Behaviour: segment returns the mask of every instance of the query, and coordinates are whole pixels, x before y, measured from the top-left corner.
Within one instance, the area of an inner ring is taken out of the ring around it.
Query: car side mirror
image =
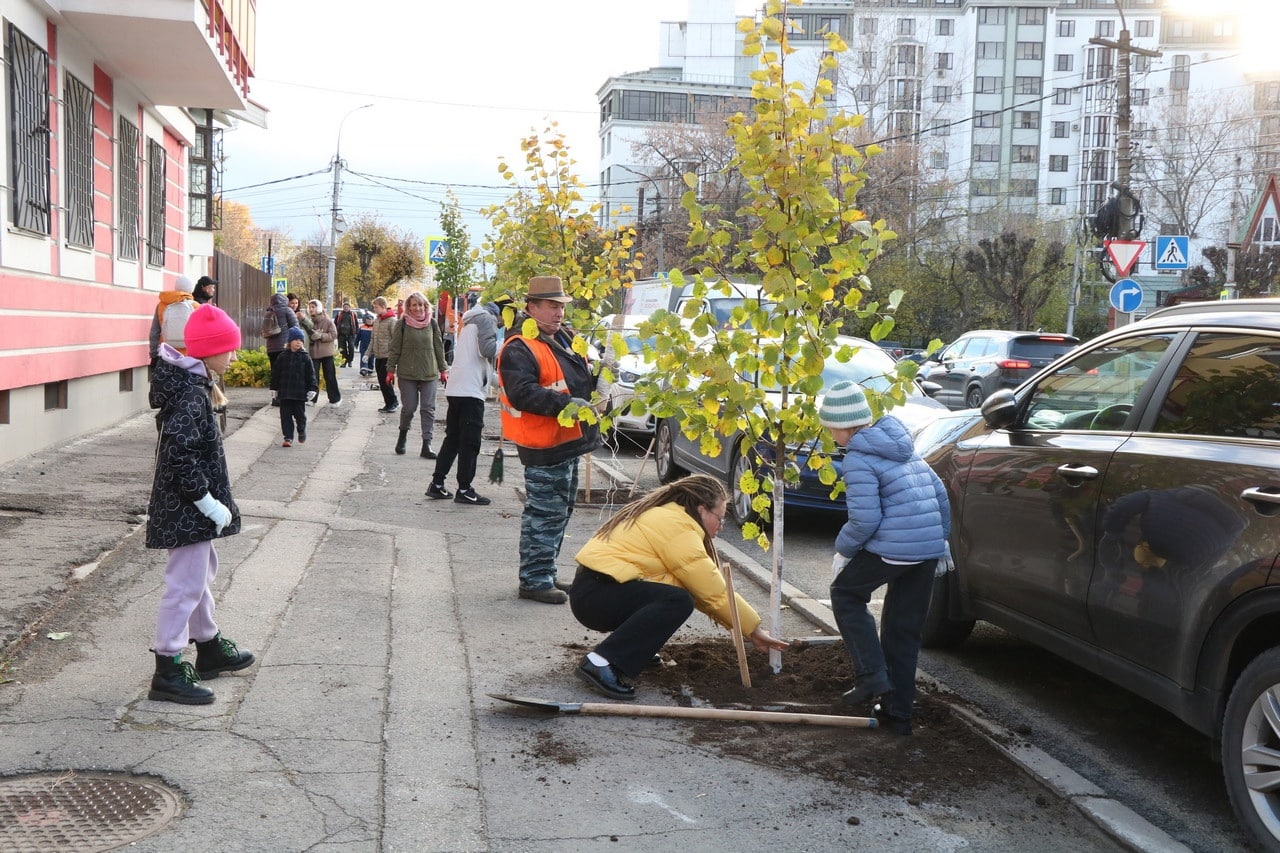
[[[994,429],[1001,429],[1009,427],[1015,422],[1017,413],[1017,401],[1012,391],[1008,389],[1000,389],[989,396],[980,407],[980,411],[985,422]]]
[[[922,379],[917,379],[917,383],[924,394],[932,398],[936,398],[937,394],[942,391],[942,386],[938,383]]]

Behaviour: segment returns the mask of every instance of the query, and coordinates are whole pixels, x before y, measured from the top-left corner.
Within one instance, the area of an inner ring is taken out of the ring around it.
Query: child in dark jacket
[[[233,360],[240,343],[239,329],[226,313],[209,303],[193,312],[185,330],[187,355],[161,343],[148,394],[151,407],[157,410],[158,440],[154,481],[148,511],[145,547],[169,550],[164,590],[158,611],[154,651],[156,668],[148,695],[149,699],[195,705],[212,703],[215,694],[200,681],[253,665],[254,656],[222,636],[214,620],[214,599],[210,588],[219,566],[212,540],[240,532],[240,517],[230,491],[230,481],[214,406],[226,404],[214,382]],[[183,661],[182,652],[193,638],[197,648],[196,665]]]
[[[305,346],[305,335],[302,329],[296,327],[288,330],[286,348],[272,365],[270,387],[275,392],[280,402],[280,414],[283,436],[282,447],[291,448],[296,424],[298,443],[305,443],[307,421],[305,404],[312,395],[318,396],[318,382],[314,365],[309,353]]]

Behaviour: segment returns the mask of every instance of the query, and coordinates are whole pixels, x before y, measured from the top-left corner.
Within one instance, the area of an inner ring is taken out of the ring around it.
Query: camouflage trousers
[[[551,589],[556,578],[556,562],[573,508],[578,487],[578,469],[579,459],[576,457],[568,461],[546,466],[528,466],[524,467],[525,501],[521,522],[519,550],[520,566],[519,571],[520,587],[527,590]]]

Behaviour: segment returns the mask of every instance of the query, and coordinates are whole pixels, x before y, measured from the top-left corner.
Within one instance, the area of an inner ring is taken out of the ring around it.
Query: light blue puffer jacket
[[[842,465],[842,474],[845,482],[848,519],[839,532],[834,548],[841,554],[851,558],[864,548],[874,554],[892,560],[915,562],[942,557],[950,528],[949,505],[943,485],[931,468],[915,453],[911,437],[905,426],[893,416],[886,415],[872,425],[857,432],[848,443]]]

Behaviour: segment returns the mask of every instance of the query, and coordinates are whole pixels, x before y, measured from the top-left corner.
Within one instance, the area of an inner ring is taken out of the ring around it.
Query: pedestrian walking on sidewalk
[[[214,617],[214,600],[211,588],[219,564],[212,540],[239,533],[241,519],[231,495],[229,475],[214,408],[226,403],[215,381],[227,369],[240,345],[240,330],[227,314],[214,305],[205,305],[191,315],[185,330],[186,356],[164,343],[150,383],[149,403],[157,412],[158,439],[153,487],[149,503],[145,545],[152,549],[168,549],[164,591],[158,610],[154,651],[155,667],[148,698],[185,704],[209,704],[215,699],[212,690],[200,681],[251,666],[255,656],[221,635]],[[195,667],[181,656],[190,641],[197,643]]]
[[[482,442],[485,409],[491,365],[497,351],[497,325],[491,313],[485,307],[477,306],[463,313],[462,329],[458,335],[446,390],[447,407],[445,435],[426,496],[435,499],[448,499],[451,495],[444,484],[456,457],[458,465],[456,494],[452,495],[456,503],[476,506],[489,505],[491,500],[474,492],[473,483]]]
[[[617,699],[634,699],[635,689],[629,682],[649,666],[663,646],[697,608],[730,631],[733,623],[727,587],[717,562],[714,539],[722,527],[728,499],[722,484],[708,475],[692,475],[676,481],[628,504],[607,521],[575,556],[579,566],[570,591],[570,605],[575,618],[588,629],[611,633],[577,666],[576,674],[600,694]],[[739,625],[745,639],[761,652],[789,646],[766,631],[755,609],[735,593]]]
[[[193,294],[195,285],[187,275],[179,275],[172,291],[163,291],[159,294],[157,307],[153,315],[149,337],[149,351],[153,364],[157,358],[160,342],[168,343],[181,353],[185,353],[184,331],[187,320],[199,305]]]
[[[830,589],[832,610],[850,658],[855,680],[854,688],[843,695],[844,704],[857,705],[875,702],[874,713],[896,734],[911,735],[916,673],[923,624],[928,611],[937,561],[946,554],[950,525],[949,503],[941,480],[914,450],[911,435],[901,421],[889,414],[875,420],[863,390],[854,382],[840,382],[829,389],[819,410],[819,421],[846,452],[840,466],[845,486],[848,518],[837,536],[832,564],[834,576]],[[874,591],[887,584],[878,637],[875,622],[867,607]]]
[[[361,314],[360,323],[360,328],[357,334],[356,345],[358,357],[360,375],[365,378],[373,373],[372,355],[370,348],[375,316],[371,311],[365,311]]]
[[[287,331],[291,328],[299,326],[297,315],[290,307],[289,299],[286,294],[276,293],[271,296],[263,317],[263,339],[269,363],[273,364],[276,359],[285,348]],[[278,405],[278,399],[274,395],[271,402],[273,406]],[[266,334],[270,328],[276,330],[270,334]]]
[[[344,300],[335,322],[337,332],[338,350],[343,360],[344,366],[352,366],[355,360],[354,347],[359,328],[359,320],[349,300]]]
[[[529,338],[522,333],[523,318],[517,317],[500,351],[498,361],[503,436],[515,444],[523,466],[526,497],[522,516],[519,551],[519,598],[559,605],[567,601],[568,583],[556,580],[556,563],[577,494],[579,458],[600,446],[599,426],[575,420],[571,427],[560,426],[558,415],[567,408],[597,405],[601,411],[605,403],[593,400],[598,380],[587,360],[572,350],[573,330],[564,325],[565,308],[573,299],[565,294],[560,277],[541,275],[530,280],[524,311],[537,325],[537,335]]]
[[[322,374],[325,382],[327,398],[330,405],[338,405],[341,401],[341,394],[336,373],[335,364],[338,334],[334,323],[318,299],[313,299],[308,304],[310,319],[315,330],[311,333],[310,354],[315,366],[317,374]]]
[[[399,418],[399,433],[395,449],[396,454],[403,455],[406,451],[407,437],[416,409],[420,411],[422,442],[420,457],[433,460],[438,457],[431,447],[434,425],[438,381],[447,381],[443,336],[431,313],[429,303],[423,293],[415,291],[405,299],[405,314],[394,326],[387,365],[388,380],[395,376],[404,405]]]
[[[377,297],[372,302],[376,316],[370,347],[371,356],[380,391],[384,400],[384,406],[377,411],[384,413],[393,413],[400,406],[394,387],[394,382],[387,376],[387,364],[391,349],[391,342],[397,319],[395,311],[390,308],[385,298]]]
[[[314,364],[305,346],[305,333],[299,326],[287,331],[288,347],[277,359],[271,367],[270,389],[277,394],[280,405],[280,418],[283,437],[283,447],[292,447],[296,427],[298,443],[305,443],[307,439],[306,401],[318,399],[318,382]]]

